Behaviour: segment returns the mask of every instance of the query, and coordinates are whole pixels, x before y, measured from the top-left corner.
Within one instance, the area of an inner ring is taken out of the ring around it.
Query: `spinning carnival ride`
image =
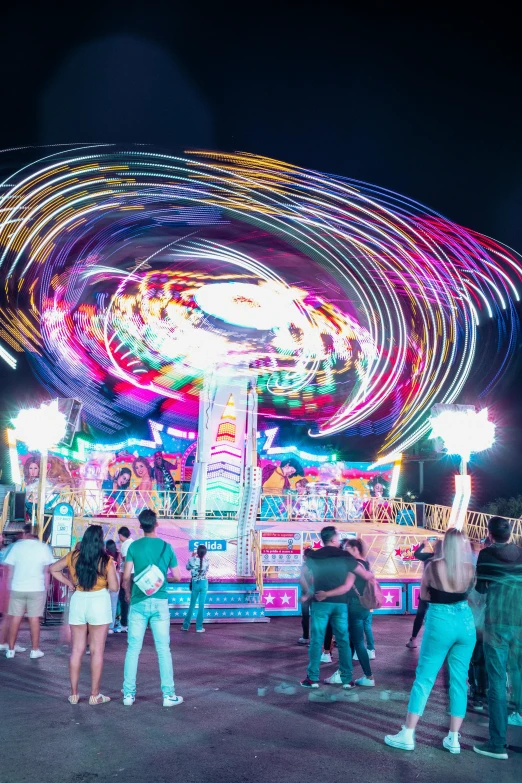
[[[428,432],[431,405],[454,402],[469,382],[477,395],[490,393],[513,357],[518,330],[516,309],[522,273],[518,259],[502,245],[459,226],[407,198],[373,186],[252,155],[192,151],[181,158],[139,147],[121,150],[109,145],[87,145],[50,152],[5,179],[0,188],[0,262],[4,284],[0,312],[0,341],[13,351],[26,351],[38,378],[54,396],[80,399],[89,425],[110,435],[151,414],[176,426],[199,429],[199,446],[192,486],[199,490],[198,511],[203,514],[212,490],[232,492],[246,485],[241,514],[252,513],[259,484],[255,456],[256,418],[305,420],[314,439],[339,433],[382,436],[381,459],[400,453]],[[485,338],[478,352],[479,328]]]

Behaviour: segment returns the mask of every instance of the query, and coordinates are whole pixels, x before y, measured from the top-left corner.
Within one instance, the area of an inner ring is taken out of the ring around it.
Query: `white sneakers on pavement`
[[[37,659],[43,657],[44,657],[44,652],[39,649],[37,650],[31,650],[30,654],[30,658],[33,659]]]
[[[512,712],[508,717],[508,724],[514,726],[522,727],[522,714],[517,712]]]
[[[163,707],[171,707],[180,705],[184,701],[183,698],[175,695],[164,697],[163,702]]]
[[[134,704],[135,700],[135,696],[133,695],[124,695],[123,702],[124,706],[131,706]]]
[[[384,739],[385,742],[388,746],[407,751],[413,751],[415,747],[414,729],[408,729],[403,726],[400,732],[395,735],[386,735]]]
[[[331,653],[326,652],[322,652],[320,662],[323,663],[332,663],[332,658]]]
[[[355,685],[359,686],[368,687],[374,687],[375,685],[375,681],[373,677],[369,678],[365,676],[355,680]]]
[[[334,674],[324,680],[325,683],[331,685],[341,685],[342,683],[340,672],[340,670],[337,670]]]
[[[461,750],[460,745],[460,733],[450,731],[447,736],[443,740],[443,747],[453,754],[460,754]]]

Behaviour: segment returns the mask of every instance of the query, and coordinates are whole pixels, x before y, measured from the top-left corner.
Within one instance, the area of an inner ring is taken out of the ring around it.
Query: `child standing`
[[[198,610],[196,620],[196,632],[201,633],[206,632],[203,627],[205,599],[208,589],[208,578],[209,562],[207,558],[207,548],[203,545],[199,545],[197,550],[187,562],[186,567],[191,573],[191,598],[188,611],[181,630],[188,631],[195,606],[198,602]]]

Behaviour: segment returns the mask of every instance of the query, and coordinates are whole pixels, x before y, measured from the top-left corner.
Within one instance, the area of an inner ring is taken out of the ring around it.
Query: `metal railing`
[[[262,494],[258,513],[259,520],[299,523],[331,524],[342,523],[384,523],[415,526],[419,520],[417,516],[420,504],[407,503],[400,499],[358,498],[352,495],[339,494],[319,494],[313,493],[302,495],[288,493],[284,495]],[[153,508],[160,517],[166,519],[191,519],[197,517],[196,494],[180,490],[116,490],[110,494],[98,489],[61,491],[55,502],[66,502],[72,505],[75,517],[135,518],[144,508]],[[443,534],[449,525],[451,508],[447,506],[424,504],[424,527]],[[472,541],[479,542],[487,536],[487,525],[491,515],[469,510],[465,517],[464,530]],[[214,520],[236,520],[239,512],[217,493],[210,496],[205,519]],[[512,540],[522,545],[522,519],[510,519],[513,531]],[[50,522],[50,513],[45,513],[45,528]]]
[[[264,589],[263,572],[261,546],[258,531],[252,530],[250,533],[250,537],[251,571],[255,578],[257,591],[262,599]]]
[[[69,490],[61,492],[56,502],[66,502],[72,506],[76,517],[106,517],[129,518],[138,516],[141,511],[147,508],[153,509],[159,517],[168,519],[191,518],[196,515],[196,493],[180,490],[116,490],[110,493],[95,489],[85,489],[81,490]],[[227,519],[237,517],[237,512],[217,492],[209,497],[206,517],[210,519]]]

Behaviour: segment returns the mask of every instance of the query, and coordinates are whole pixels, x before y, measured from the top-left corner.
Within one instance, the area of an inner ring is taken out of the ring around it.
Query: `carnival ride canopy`
[[[471,380],[480,393],[490,393],[512,360],[518,332],[517,305],[522,274],[518,258],[499,243],[463,228],[408,198],[367,184],[249,154],[193,152],[175,156],[143,146],[83,145],[25,152],[33,160],[18,167],[0,186],[0,260],[3,282],[0,312],[0,338],[15,350],[28,352],[35,374],[54,395],[81,399],[89,423],[107,433],[116,433],[134,419],[159,414],[192,427],[196,421],[199,395],[204,377],[217,371],[234,376],[246,368],[256,373],[261,417],[309,422],[311,436],[371,432],[383,435],[381,454],[405,450],[428,431],[431,405],[456,401]],[[486,321],[495,338],[494,350],[479,350],[480,328]]]

